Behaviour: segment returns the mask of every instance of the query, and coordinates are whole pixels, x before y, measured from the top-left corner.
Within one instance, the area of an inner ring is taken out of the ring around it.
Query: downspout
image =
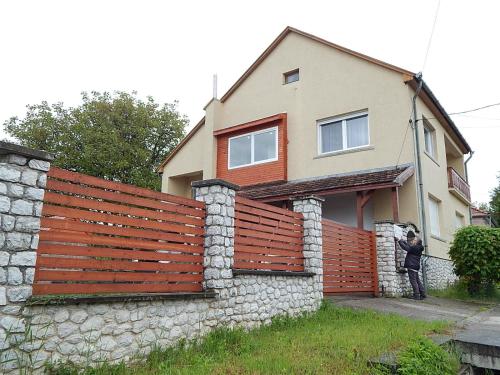
[[[474,151],[471,150],[469,156],[464,163],[465,169],[465,175],[466,181],[469,186],[470,187],[468,175],[468,162],[470,161],[474,154]],[[470,203],[468,207],[469,213],[469,220],[470,226],[472,223],[472,214],[471,205]],[[491,227],[491,222],[490,225]]]
[[[417,199],[420,216],[420,223],[422,230],[422,238],[424,246],[424,251],[425,257],[423,261],[422,273],[423,277],[424,285],[427,286],[427,278],[426,265],[428,254],[428,243],[424,196],[422,176],[422,168],[419,135],[417,113],[417,104],[416,106],[417,99],[423,86],[422,73],[420,72],[414,77],[418,83],[419,83],[412,101],[412,119],[414,132],[415,148],[415,153],[416,163],[418,199]]]

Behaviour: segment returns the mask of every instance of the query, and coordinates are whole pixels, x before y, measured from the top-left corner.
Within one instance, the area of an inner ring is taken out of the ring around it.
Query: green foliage
[[[453,375],[458,373],[459,365],[459,361],[457,357],[449,353],[441,347],[433,342],[429,339],[424,337],[420,337],[409,345],[406,349],[399,354],[398,361],[398,374],[403,375]]]
[[[52,375],[105,375],[203,374],[367,374],[372,370],[367,363],[369,359],[405,346],[414,338],[430,332],[441,332],[449,326],[442,322],[427,322],[412,320],[394,315],[380,314],[376,312],[339,308],[325,302],[318,312],[297,317],[277,317],[268,325],[248,331],[224,328],[214,330],[198,341],[189,343],[183,342],[174,347],[154,349],[147,357],[134,363],[110,365],[104,364],[93,368],[87,367],[79,368],[71,364],[47,365],[48,373]]]
[[[455,233],[455,237],[449,252],[451,258],[454,264],[455,273],[459,276],[467,283],[470,295],[478,293],[483,288],[494,290],[494,284],[500,281],[500,229],[475,226],[468,226],[460,229]]]
[[[93,92],[82,94],[82,104],[77,107],[66,107],[61,103],[50,105],[45,101],[40,104],[27,106],[27,114],[21,119],[14,117],[4,123],[5,131],[23,145],[31,148],[45,150],[55,155],[54,164],[63,168],[99,177],[158,190],[162,182],[154,170],[184,136],[187,119],[178,113],[175,104],[158,105],[151,96],[145,101],[138,99],[135,92],[129,94],[121,91],[114,94]]]
[[[433,290],[429,290],[429,294],[436,297],[477,302],[482,303],[487,303],[491,302],[496,303],[500,303],[500,284],[493,286],[493,290],[486,288],[479,290],[479,292],[472,296],[469,293],[468,287],[468,283],[463,279],[449,286],[445,289]]]
[[[490,197],[490,201],[489,205],[493,220],[496,224],[498,226],[500,226],[500,175],[498,175],[497,178],[498,186],[494,188],[491,192]]]

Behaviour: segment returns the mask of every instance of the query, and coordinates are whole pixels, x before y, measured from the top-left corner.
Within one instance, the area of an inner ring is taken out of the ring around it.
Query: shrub
[[[455,273],[467,283],[468,290],[471,295],[478,294],[483,287],[486,290],[494,290],[494,284],[500,281],[500,229],[496,228],[473,226],[468,226],[460,229],[455,233],[455,237],[449,252],[451,258],[454,264]]]
[[[397,373],[401,375],[456,375],[459,367],[459,362],[458,358],[427,338],[422,337],[411,343],[398,357],[398,368]]]

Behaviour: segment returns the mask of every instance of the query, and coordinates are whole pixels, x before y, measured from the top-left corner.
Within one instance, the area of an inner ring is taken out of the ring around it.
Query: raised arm
[[[410,249],[410,245],[405,241],[401,239],[398,242],[400,246],[403,250],[408,252]]]

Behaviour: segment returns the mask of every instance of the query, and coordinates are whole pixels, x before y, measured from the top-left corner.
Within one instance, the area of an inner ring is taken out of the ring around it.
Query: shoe
[[[421,300],[423,299],[419,296],[411,296],[408,298],[415,300]]]
[[[427,296],[425,295],[421,295],[420,298],[420,300],[423,300],[427,298]]]

